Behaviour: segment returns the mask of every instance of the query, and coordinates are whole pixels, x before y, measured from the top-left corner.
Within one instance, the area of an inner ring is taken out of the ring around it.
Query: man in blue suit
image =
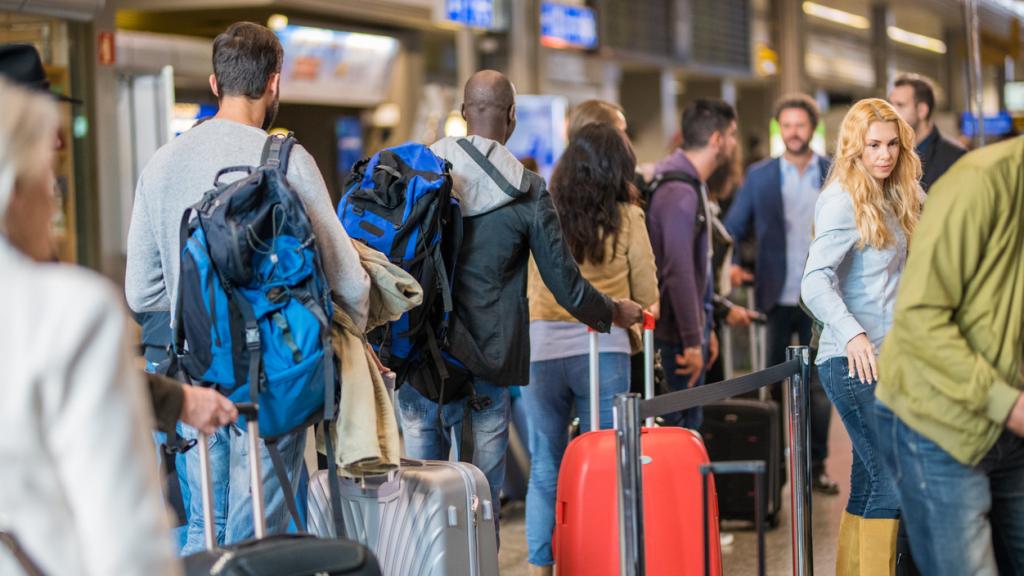
[[[738,243],[754,235],[757,244],[756,276],[734,264],[731,276],[734,287],[754,279],[755,295],[754,307],[767,314],[767,365],[774,365],[785,361],[786,349],[795,334],[802,345],[810,345],[812,321],[800,307],[800,284],[812,236],[815,204],[830,165],[828,160],[815,154],[809,145],[820,118],[814,99],[798,94],[782,98],[776,105],[775,114],[786,149],[782,156],[761,161],[750,168],[725,221],[725,227]],[[811,447],[813,486],[817,491],[830,494],[838,493],[838,487],[825,473],[831,405],[816,378],[812,378]],[[780,393],[776,387],[772,394]]]

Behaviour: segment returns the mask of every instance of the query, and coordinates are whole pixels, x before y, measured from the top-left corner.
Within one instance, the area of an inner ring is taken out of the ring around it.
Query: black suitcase
[[[196,448],[200,450],[201,467],[203,475],[202,493],[207,545],[207,550],[184,558],[186,576],[207,576],[215,574],[221,576],[381,576],[381,571],[375,558],[367,548],[353,541],[338,539],[321,539],[309,534],[284,534],[263,537],[264,525],[262,498],[262,487],[253,485],[253,511],[257,538],[221,548],[216,547],[213,533],[215,522],[213,517],[212,486],[206,436],[201,433]],[[250,478],[260,479],[260,450],[256,443],[259,436],[255,405],[238,404],[239,413],[246,415],[250,444],[249,453]]]
[[[701,432],[711,461],[762,460],[766,462],[766,474],[767,486],[765,518],[772,528],[779,524],[779,514],[782,504],[782,448],[780,410],[776,402],[769,400],[730,399],[725,401],[704,406],[704,419]],[[753,478],[749,476],[729,476],[716,479],[719,501],[720,518],[725,519],[754,521],[755,507]]]

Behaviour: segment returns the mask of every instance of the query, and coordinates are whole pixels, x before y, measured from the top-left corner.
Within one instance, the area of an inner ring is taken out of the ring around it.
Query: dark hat
[[[16,84],[31,90],[45,92],[60,100],[77,104],[82,104],[80,100],[52,92],[39,54],[33,46],[25,44],[2,44],[0,48],[0,76]]]

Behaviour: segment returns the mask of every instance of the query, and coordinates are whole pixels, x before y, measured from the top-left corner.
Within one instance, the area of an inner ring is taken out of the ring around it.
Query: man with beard
[[[767,315],[767,366],[785,362],[787,349],[795,335],[802,346],[811,344],[812,320],[800,307],[800,285],[812,237],[815,205],[830,165],[828,160],[815,154],[810,147],[810,142],[819,121],[819,112],[814,100],[803,94],[785,96],[776,105],[775,114],[786,149],[781,157],[767,159],[751,166],[725,221],[725,226],[736,242],[745,241],[753,232],[756,242],[756,276],[734,264],[730,273],[734,288],[748,281],[754,281],[755,299],[753,306]],[[813,377],[811,391],[811,453],[814,490],[828,494],[838,494],[838,487],[825,473],[824,463],[827,456],[831,406],[819,382]],[[779,387],[772,390],[775,399],[782,399]]]
[[[936,102],[933,87],[929,81],[918,75],[908,74],[896,79],[889,100],[900,116],[914,129],[916,150],[922,162],[923,174],[921,181],[922,188],[927,192],[933,183],[949,169],[966,152],[962,147],[943,136],[932,120]]]
[[[657,265],[661,310],[655,333],[656,345],[662,357],[669,387],[675,391],[701,385],[705,370],[717,355],[717,340],[711,328],[712,292],[711,263],[711,220],[705,182],[717,168],[730,162],[737,149],[737,128],[736,113],[732,106],[722,100],[698,99],[685,106],[682,117],[682,145],[655,166],[655,176],[666,179],[653,194],[647,213],[649,233]],[[667,423],[697,430],[703,423],[702,409],[698,407],[665,417]],[[673,178],[670,173],[685,173],[690,181]]]
[[[179,269],[179,226],[183,212],[211,189],[219,171],[229,166],[259,166],[267,134],[277,112],[283,49],[275,34],[263,26],[245,22],[233,24],[214,40],[210,88],[220,103],[217,115],[172,140],[156,152],[139,177],[128,238],[125,289],[129,307],[136,313],[169,311],[174,318]],[[369,279],[346,232],[335,215],[325,183],[312,156],[298,144],[291,151],[286,178],[301,199],[312,224],[334,300],[361,326],[365,324],[369,297]],[[246,461],[247,440],[245,431],[237,427],[232,431],[222,429],[209,438],[214,491],[218,544],[237,542],[254,537]],[[284,492],[277,482],[266,448],[262,450],[268,534],[286,532],[289,522]],[[292,486],[302,486],[305,430],[281,438],[278,443]],[[204,548],[202,503],[200,498],[190,499],[188,537],[182,553],[190,554]],[[187,484],[191,494],[201,494],[198,450],[189,450],[186,459]],[[180,434],[187,439],[196,438],[196,430],[184,425]],[[239,176],[221,175],[222,182]]]

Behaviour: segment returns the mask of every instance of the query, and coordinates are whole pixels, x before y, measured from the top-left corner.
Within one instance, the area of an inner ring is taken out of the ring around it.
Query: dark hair
[[[605,241],[610,235],[617,238],[622,220],[619,202],[637,202],[638,193],[633,183],[636,166],[636,157],[629,143],[618,129],[606,124],[589,124],[581,128],[570,141],[551,177],[551,192],[566,243],[577,262],[589,261],[598,265],[606,260]]]
[[[698,99],[691,102],[684,108],[682,116],[682,149],[688,150],[706,147],[715,131],[724,134],[728,127],[738,117],[733,107],[724,101],[716,99]]]
[[[930,81],[919,75],[913,74],[906,74],[899,77],[895,80],[894,87],[910,86],[913,90],[913,99],[915,104],[925,103],[928,107],[928,113],[925,119],[930,119],[935,108],[935,96],[933,87]]]
[[[254,99],[262,97],[272,74],[280,72],[283,60],[283,49],[275,33],[261,25],[249,22],[238,22],[231,25],[213,41],[213,68],[216,79],[219,97],[230,96],[243,96]]]
[[[785,110],[792,109],[800,109],[806,112],[812,124],[812,128],[816,128],[819,122],[820,114],[817,104],[812,98],[804,94],[796,94],[784,95],[776,104],[773,116],[776,121],[779,121],[781,113]]]

